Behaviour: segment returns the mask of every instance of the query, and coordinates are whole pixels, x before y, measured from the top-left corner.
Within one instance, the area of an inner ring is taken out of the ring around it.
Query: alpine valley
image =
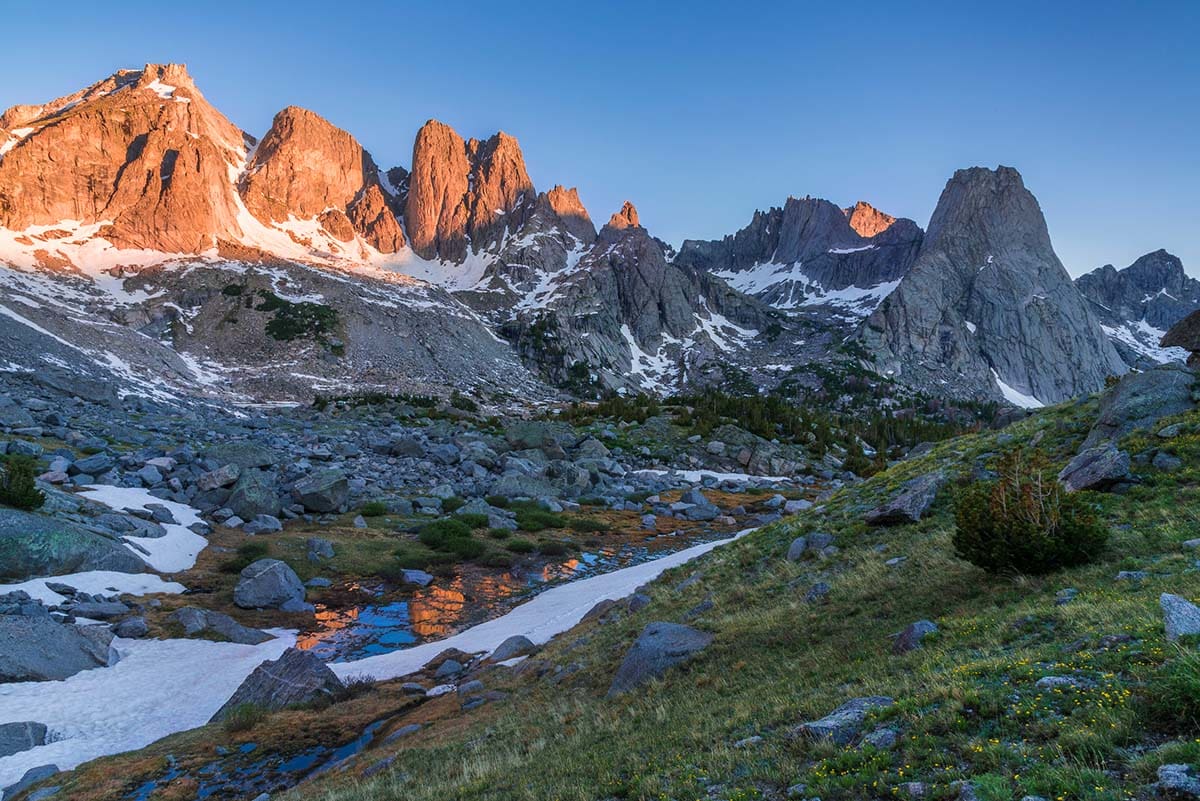
[[[950,176],[925,227],[860,200],[787,197],[722,238],[667,244],[644,225],[633,202],[593,217],[574,188],[533,185],[518,140],[504,131],[476,140],[432,119],[416,130],[408,165],[378,164],[353,135],[303,107],[284,107],[266,131],[244,132],[207,100],[182,64],[145,64],[61,97],[0,113],[0,801],[87,801],[472,799],[866,801],[1200,801],[1199,517],[1200,501],[1200,285],[1166,249],[1072,278],[1055,252],[1041,206],[1015,168],[967,166]]]

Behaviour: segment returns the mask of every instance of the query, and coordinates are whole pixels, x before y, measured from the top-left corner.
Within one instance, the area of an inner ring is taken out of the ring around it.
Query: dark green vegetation
[[[958,781],[970,781],[980,801],[1014,801],[1030,794],[1057,801],[1114,801],[1148,797],[1159,764],[1199,761],[1200,663],[1193,643],[1167,643],[1157,599],[1161,592],[1200,597],[1200,575],[1184,542],[1195,537],[1200,511],[1200,412],[1182,416],[1183,432],[1167,441],[1139,431],[1120,443],[1133,455],[1162,450],[1183,460],[1183,468],[1164,472],[1134,458],[1139,482],[1125,494],[1080,496],[1079,502],[1112,534],[1093,560],[1040,575],[986,573],[955,554],[956,490],[948,484],[921,522],[885,529],[867,527],[863,515],[909,480],[942,469],[959,483],[986,469],[1002,476],[986,488],[989,505],[1008,468],[1004,454],[1036,440],[1047,461],[1033,471],[1060,469],[1081,444],[1095,412],[1095,401],[1045,411],[1005,430],[959,437],[835,494],[820,508],[775,524],[664,576],[648,588],[649,606],[581,624],[539,653],[551,678],[558,667],[579,666],[565,678],[539,679],[540,671],[486,673],[486,686],[510,693],[506,700],[432,725],[398,745],[376,748],[361,764],[396,755],[390,769],[368,779],[332,775],[287,796],[338,801],[485,799],[783,799],[796,784],[802,797],[837,801],[911,797],[913,781],[923,783],[925,799],[959,798]],[[715,641],[690,664],[621,699],[605,699],[609,682],[628,647],[648,622],[681,620],[715,635]],[[820,743],[794,734],[795,725],[822,717],[852,697],[890,695],[897,704],[871,714],[861,730],[894,729],[894,745]],[[817,532],[832,533],[839,552],[790,562],[783,558],[793,537]],[[916,650],[895,655],[892,635],[920,618],[934,620],[940,631]],[[830,587],[822,599],[806,600],[819,581]],[[1140,581],[1117,580],[1118,571],[1146,572]],[[1060,513],[1076,501],[1060,498]]]
[[[1108,538],[1108,532],[1097,518],[1092,503],[1084,495],[1067,493],[1056,480],[1049,458],[1041,451],[1015,449],[997,459],[997,480],[975,482],[962,490],[957,501],[954,546],[961,557],[988,571],[1015,574],[1045,574],[1062,568],[1083,564],[1100,555]]]
[[[266,333],[276,340],[285,341],[308,338],[325,344],[338,325],[338,315],[336,310],[326,305],[307,302],[293,302],[282,298],[266,290],[258,290],[261,301],[253,307],[258,311],[274,313],[266,325]]]
[[[36,487],[36,463],[32,457],[19,455],[9,455],[0,460],[0,504],[28,511],[39,509],[45,502],[45,494]]]

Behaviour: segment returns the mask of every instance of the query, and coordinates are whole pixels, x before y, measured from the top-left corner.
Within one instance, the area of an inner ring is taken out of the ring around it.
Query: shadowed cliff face
[[[910,220],[893,218],[862,202],[847,211],[826,200],[811,198],[789,198],[783,207],[756,213],[748,226],[718,241],[685,240],[676,261],[686,266],[714,273],[729,281],[731,285],[780,309],[832,305],[842,314],[857,319],[873,310],[890,285],[909,270],[921,242],[922,230]]]
[[[1015,169],[1001,167],[996,170],[973,168],[956,172],[941,195],[913,268],[861,329],[861,336],[880,369],[932,390],[991,386],[998,396],[1001,383],[1046,404],[1101,388],[1107,375],[1123,373],[1127,369],[1102,332],[1100,326],[1053,251],[1041,209]]]

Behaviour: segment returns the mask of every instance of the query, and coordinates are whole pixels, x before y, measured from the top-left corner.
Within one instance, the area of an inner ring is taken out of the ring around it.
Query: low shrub
[[[509,500],[506,496],[500,495],[490,495],[485,497],[485,501],[491,506],[498,508],[508,508],[510,504]]]
[[[537,549],[542,554],[546,556],[561,556],[568,553],[569,549],[568,544],[558,541],[546,540],[538,543]]]
[[[1048,457],[1040,451],[1014,450],[1001,457],[998,464],[999,479],[970,484],[958,493],[953,544],[960,557],[990,572],[1041,574],[1089,562],[1103,550],[1108,538],[1107,530],[1082,495],[1067,493],[1056,479]]]
[[[520,509],[516,515],[516,522],[519,529],[529,532],[536,532],[551,528],[563,528],[567,522],[561,515],[542,509]]]
[[[238,547],[235,556],[221,564],[220,571],[227,573],[239,573],[252,563],[268,556],[270,552],[269,543],[255,539],[247,542]]]
[[[532,542],[528,540],[519,538],[514,538],[505,543],[505,547],[511,552],[524,554],[533,552],[537,546]]]
[[[487,514],[479,513],[466,513],[455,516],[457,519],[473,529],[482,529],[488,526],[489,519]]]
[[[489,537],[496,539],[506,539],[511,536],[512,533],[509,529],[496,527],[497,528],[489,528],[488,533]]]
[[[475,559],[484,553],[486,546],[472,538],[471,528],[465,523],[459,520],[443,519],[422,526],[417,536],[421,543],[436,551],[452,553],[463,559]]]
[[[234,733],[248,731],[254,728],[267,717],[267,710],[257,704],[249,703],[244,703],[233,707],[225,717],[223,723],[225,730],[229,733]]]
[[[465,501],[462,497],[452,496],[442,500],[441,506],[444,513],[448,514],[452,513],[465,505]]]
[[[584,533],[605,532],[610,530],[610,525],[605,521],[582,517],[572,517],[567,522],[567,527],[571,530],[577,532]]]
[[[480,564],[488,567],[499,568],[507,568],[512,566],[513,560],[513,556],[503,551],[495,550],[491,550],[478,560]]]
[[[0,504],[31,511],[40,508],[45,502],[45,494],[37,488],[35,463],[33,458],[25,455],[13,455],[5,458],[0,464]]]
[[[380,517],[386,515],[388,511],[387,505],[382,501],[371,501],[366,503],[361,507],[360,512],[364,517]]]

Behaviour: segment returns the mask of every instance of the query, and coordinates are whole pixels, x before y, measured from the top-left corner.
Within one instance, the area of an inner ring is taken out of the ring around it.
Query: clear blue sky
[[[925,225],[946,179],[959,166],[1007,164],[1018,168],[1043,205],[1057,251],[1074,275],[1108,262],[1121,266],[1161,246],[1181,256],[1190,273],[1200,273],[1200,2],[834,2],[792,3],[518,2],[208,2],[203,5],[126,0],[119,3],[13,3],[0,30],[0,107],[66,94],[117,69],[154,61],[186,62],[204,93],[238,125],[260,136],[277,110],[291,103],[308,107],[355,134],[383,166],[409,165],[413,135],[424,119],[438,117],[469,137],[504,129],[520,139],[535,185],[575,184],[594,218],[601,223],[628,197],[638,206],[644,225],[669,242],[718,236],[744,226],[755,209],[780,204],[788,194],[823,196],[845,205],[861,199]]]

